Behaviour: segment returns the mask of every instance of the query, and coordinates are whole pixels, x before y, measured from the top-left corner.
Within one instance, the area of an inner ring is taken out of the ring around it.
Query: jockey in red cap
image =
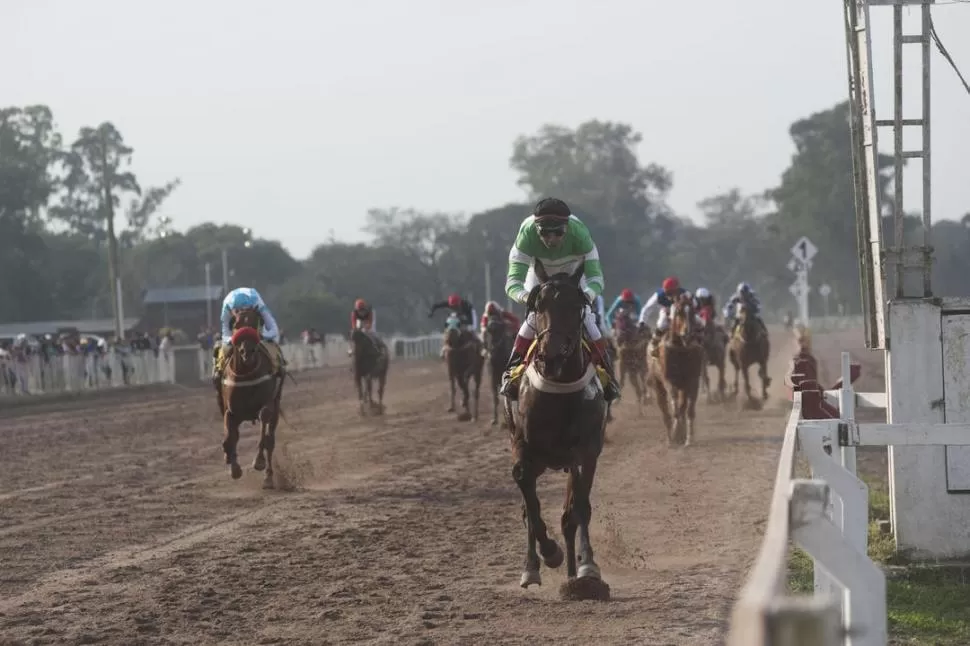
[[[445,300],[433,304],[429,311],[428,317],[431,318],[438,309],[449,308],[457,317],[458,326],[463,338],[470,334],[473,339],[478,339],[474,331],[474,324],[477,318],[476,312],[473,304],[459,295],[458,293],[453,293]],[[443,345],[441,354],[443,357],[448,347]],[[445,328],[450,324],[446,322]]]
[[[619,308],[624,307],[629,310],[639,313],[642,308],[641,302],[638,296],[631,289],[627,288],[622,290],[620,294],[607,311],[605,316],[608,329],[613,329],[614,325],[614,318]]]
[[[375,332],[376,315],[372,307],[363,298],[357,298],[350,316],[351,335],[355,329],[359,328],[369,335]],[[352,344],[347,354],[352,356],[353,352]]]
[[[489,319],[495,317],[502,319],[506,324],[512,334],[515,334],[521,325],[519,318],[513,313],[503,309],[496,301],[489,301],[486,305],[484,313],[480,321],[480,333],[483,339]]]
[[[639,316],[639,322],[641,326],[645,325],[649,315],[655,308],[659,308],[659,314],[651,343],[651,355],[656,357],[659,350],[659,341],[669,326],[669,308],[679,296],[689,292],[681,286],[678,279],[674,275],[663,280],[662,287],[653,294],[644,305]],[[703,325],[703,321],[698,318],[698,323]]]

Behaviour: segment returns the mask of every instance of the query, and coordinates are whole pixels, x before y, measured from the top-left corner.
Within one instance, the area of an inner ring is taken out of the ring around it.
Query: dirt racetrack
[[[25,408],[0,423],[0,644],[446,644],[716,644],[722,640],[732,604],[760,540],[788,406],[781,383],[789,346],[786,337],[775,334],[772,398],[763,411],[740,413],[736,407],[699,405],[695,444],[687,449],[667,449],[655,410],[637,420],[631,390],[616,408],[593,494],[593,546],[614,598],[608,602],[566,602],[557,595],[566,568],[543,570],[544,586],[527,590],[517,587],[526,549],[519,494],[511,478],[507,433],[489,428],[490,406],[483,397],[481,423],[460,423],[447,413],[447,383],[440,362],[392,363],[384,419],[360,419],[356,413],[356,397],[346,368],[299,374],[283,398],[289,423],[280,425],[276,472],[286,490],[262,491],[260,474],[251,471],[257,428],[245,425],[239,453],[245,476],[232,482],[221,457],[221,427],[210,390],[132,396],[78,409]],[[547,473],[540,481],[544,516],[556,534],[566,476]]]

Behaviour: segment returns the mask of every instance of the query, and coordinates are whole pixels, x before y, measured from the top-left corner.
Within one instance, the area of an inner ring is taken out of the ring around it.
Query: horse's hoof
[[[243,472],[241,467],[236,463],[230,464],[231,476],[233,479],[237,479],[241,478]]]
[[[455,410],[456,410],[454,406],[451,406],[445,411],[449,413],[455,412]]]
[[[555,550],[551,555],[542,554],[543,563],[548,567],[552,569],[555,569],[561,566],[564,560],[564,553],[559,544],[552,541],[552,544]]]
[[[497,418],[493,418],[491,421],[491,426],[497,426],[498,424],[499,423]]]
[[[265,490],[270,490],[275,489],[275,486],[273,478],[271,475],[267,475],[264,479],[262,487]]]
[[[524,571],[520,578],[520,587],[526,589],[533,584],[541,586],[542,584],[541,575],[539,571]]]
[[[458,421],[465,422],[470,421],[472,418],[471,414],[467,412],[463,412],[457,415],[457,417]]]
[[[264,455],[260,454],[253,460],[252,468],[257,471],[263,471],[266,466],[266,461]]]
[[[600,601],[609,601],[611,597],[610,592],[610,586],[600,578],[596,577],[580,576],[581,577],[569,579],[562,584],[559,591],[561,599],[568,601],[587,601],[591,600]]]

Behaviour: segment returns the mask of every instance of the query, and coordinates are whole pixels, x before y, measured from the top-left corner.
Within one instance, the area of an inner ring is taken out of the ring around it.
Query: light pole
[[[229,278],[230,272],[228,264],[228,247],[223,245],[221,252],[223,293],[224,297],[229,291]],[[252,248],[252,230],[249,228],[244,228],[242,231],[245,237],[242,245],[246,248]]]

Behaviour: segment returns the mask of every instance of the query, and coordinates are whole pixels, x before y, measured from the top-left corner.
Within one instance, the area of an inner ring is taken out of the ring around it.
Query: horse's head
[[[671,340],[677,343],[686,345],[694,334],[694,319],[695,315],[693,305],[689,297],[685,294],[679,297],[671,306],[670,315],[670,325],[669,332]]]
[[[581,286],[583,263],[572,274],[560,273],[549,277],[541,261],[535,260],[535,273],[540,282],[530,293],[527,305],[528,309],[536,313],[537,348],[535,361],[544,366],[546,376],[559,378],[571,357],[581,357],[581,346],[585,312],[588,302]]]
[[[445,342],[452,348],[457,348],[458,346],[461,335],[461,319],[455,312],[451,312],[446,320]]]
[[[257,357],[258,348],[260,341],[260,336],[257,328],[250,325],[240,325],[238,317],[237,322],[235,326],[231,341],[232,345],[235,350],[235,354],[243,365],[248,365],[254,362]]]
[[[638,332],[635,317],[636,312],[630,308],[623,306],[617,308],[613,321],[613,329],[618,342],[624,343],[632,340]]]
[[[490,353],[505,340],[508,332],[506,321],[499,316],[491,316],[487,318],[485,330],[484,339],[486,348]]]

